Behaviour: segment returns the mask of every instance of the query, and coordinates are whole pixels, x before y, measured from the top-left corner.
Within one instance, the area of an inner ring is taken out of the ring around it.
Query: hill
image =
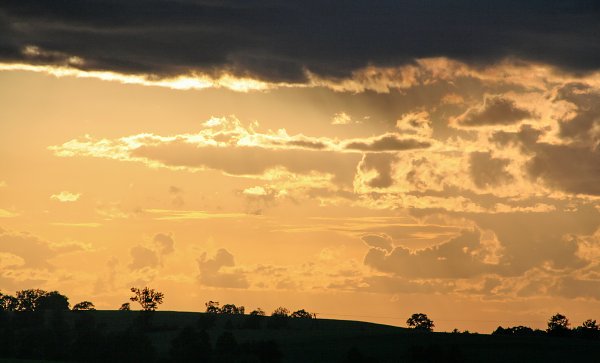
[[[462,362],[564,362],[587,360],[600,354],[600,341],[596,340],[542,336],[521,337],[455,333],[427,333],[391,326],[355,321],[320,319],[277,319],[272,317],[178,312],[156,312],[149,315],[135,311],[95,311],[75,312],[67,311],[59,313],[48,312],[41,314],[5,313],[0,324],[0,362],[32,362],[15,358],[28,358],[39,363],[41,357],[50,357],[57,361],[121,361],[134,362],[205,361],[210,358],[214,362]],[[205,356],[203,350],[210,350]],[[123,353],[110,355],[116,351]]]

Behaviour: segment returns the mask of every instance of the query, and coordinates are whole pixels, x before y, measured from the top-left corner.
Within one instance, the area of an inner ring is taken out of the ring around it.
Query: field
[[[587,360],[600,355],[600,341],[576,338],[495,336],[480,334],[446,333],[426,333],[397,327],[354,321],[319,319],[287,319],[281,324],[272,324],[272,317],[255,317],[254,324],[249,324],[249,315],[214,315],[180,312],[155,312],[147,329],[149,339],[154,347],[157,361],[167,361],[173,340],[185,325],[189,325],[201,329],[206,328],[212,346],[226,332],[230,332],[239,346],[249,342],[271,341],[275,342],[281,354],[281,362],[485,362],[567,362],[577,360]],[[141,313],[124,311],[96,311],[83,313],[93,317],[98,328],[107,331],[122,331],[139,322]],[[72,325],[81,313],[68,312],[64,315],[67,325]],[[32,362],[37,360],[0,360],[1,363],[16,362]],[[229,357],[235,362],[248,360]],[[213,361],[220,361],[213,356]]]

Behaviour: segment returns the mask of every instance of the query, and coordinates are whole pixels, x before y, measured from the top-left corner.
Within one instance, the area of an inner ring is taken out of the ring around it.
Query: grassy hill
[[[270,317],[251,317],[247,315],[221,315],[179,312],[153,312],[150,322],[145,321],[140,329],[143,313],[134,311],[93,311],[89,312],[64,312],[61,316],[63,330],[76,331],[81,329],[83,316],[95,331],[103,331],[106,335],[127,330],[132,331],[133,337],[110,349],[129,349],[134,346],[138,335],[144,330],[153,348],[152,356],[159,362],[168,362],[172,342],[186,326],[194,326],[198,331],[206,330],[212,347],[225,334],[233,337],[239,350],[252,342],[269,342],[275,345],[281,354],[281,362],[510,362],[566,362],[595,359],[600,355],[600,341],[576,338],[495,336],[478,334],[424,333],[398,327],[354,321],[319,319],[288,319],[284,321],[277,321]],[[268,361],[252,355],[213,356],[213,361],[250,362]],[[46,313],[42,324],[47,327],[57,323],[57,318]],[[0,353],[0,362],[33,362],[24,360],[3,359]],[[115,344],[108,339],[106,344]]]

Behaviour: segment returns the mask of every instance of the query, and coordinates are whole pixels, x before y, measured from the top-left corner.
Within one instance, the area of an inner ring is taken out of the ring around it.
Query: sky
[[[466,330],[489,333],[499,325],[544,328],[549,317],[560,311],[576,326],[588,318],[600,320],[600,42],[600,5],[594,1],[299,1],[143,1],[135,0],[59,1],[7,0],[0,5],[0,290],[6,294],[30,287],[61,291],[74,303],[91,299],[99,309],[115,309],[128,300],[130,287],[148,286],[166,293],[161,310],[202,311],[209,300],[272,311],[279,306],[316,312],[319,317],[368,321],[403,326],[411,313],[424,312],[435,322],[437,331]]]

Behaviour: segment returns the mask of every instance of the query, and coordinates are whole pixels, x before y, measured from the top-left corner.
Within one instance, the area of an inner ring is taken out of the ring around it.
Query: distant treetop
[[[140,290],[139,288],[132,287],[131,292],[135,294],[130,298],[131,301],[139,303],[143,311],[155,311],[159,305],[163,303],[164,293],[153,290],[146,287]]]
[[[407,319],[407,325],[412,328],[423,331],[432,331],[434,326],[435,326],[432,320],[428,318],[426,314],[420,313],[414,313],[411,317]]]

